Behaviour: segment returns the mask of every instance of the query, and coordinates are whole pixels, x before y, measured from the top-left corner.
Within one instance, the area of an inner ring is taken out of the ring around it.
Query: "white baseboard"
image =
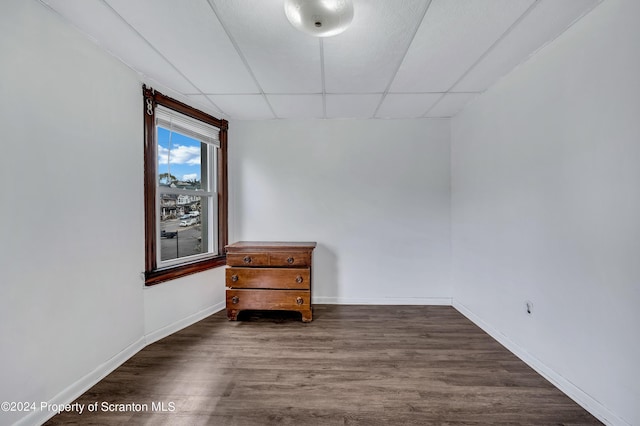
[[[198,312],[162,328],[151,332],[145,335],[146,345],[153,343],[178,331],[199,321],[207,317],[224,309],[225,307],[225,302],[223,301],[202,310]]]
[[[220,302],[174,323],[148,334],[142,337],[107,361],[96,368],[91,372],[69,386],[49,401],[47,402],[52,405],[62,405],[71,403],[80,396],[121,365],[145,347],[184,328],[197,322],[225,308],[225,302]],[[14,424],[14,426],[28,426],[36,424],[42,424],[55,415],[58,412],[41,411],[37,410],[24,417]]]
[[[607,425],[620,426],[632,426],[613,413],[592,397],[557,372],[546,365],[492,326],[488,324],[462,304],[453,300],[453,307],[528,365],[577,403],[601,421]]]
[[[133,343],[104,363],[95,368],[94,370],[66,388],[47,402],[52,405],[61,405],[68,404],[72,402],[129,359],[146,346],[144,337],[142,337]],[[53,416],[58,413],[54,411],[40,411],[38,406],[37,410],[24,417],[14,424],[14,426],[31,425],[42,424]]]
[[[351,298],[333,297],[313,296],[312,303],[323,304],[351,305],[441,305],[452,306],[452,298],[442,297],[429,298],[423,297],[391,298]]]

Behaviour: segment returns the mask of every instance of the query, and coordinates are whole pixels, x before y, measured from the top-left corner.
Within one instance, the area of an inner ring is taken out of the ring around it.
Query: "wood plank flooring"
[[[446,306],[370,306],[314,305],[314,322],[300,323],[299,315],[279,312],[241,313],[239,322],[228,322],[223,311],[145,348],[78,399],[79,404],[100,403],[97,412],[63,413],[51,419],[47,425],[93,424],[162,425],[538,425],[588,425],[601,423],[454,309]],[[138,411],[110,405],[139,403]],[[161,412],[157,403],[163,403],[166,412]],[[126,411],[106,411],[120,408]]]

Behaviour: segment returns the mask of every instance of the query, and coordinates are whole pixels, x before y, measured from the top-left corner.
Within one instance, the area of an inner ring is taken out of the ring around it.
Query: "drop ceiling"
[[[564,31],[602,0],[354,0],[355,17],[350,28],[340,35],[321,39],[296,31],[287,21],[281,0],[39,0],[99,45],[143,76],[143,80],[170,95],[174,93],[221,118],[241,119],[324,118],[382,118],[453,117],[470,101]]]

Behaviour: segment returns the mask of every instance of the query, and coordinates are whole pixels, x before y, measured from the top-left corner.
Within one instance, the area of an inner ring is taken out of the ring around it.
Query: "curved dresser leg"
[[[300,311],[302,315],[302,322],[311,322],[312,320],[312,312],[309,308],[309,310],[304,310]]]

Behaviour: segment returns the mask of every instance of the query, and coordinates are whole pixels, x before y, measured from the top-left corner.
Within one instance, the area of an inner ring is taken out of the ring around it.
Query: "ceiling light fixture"
[[[354,12],[352,0],[284,0],[284,5],[285,13],[289,21],[295,28],[308,34],[318,37],[329,37],[342,33],[352,23]]]

